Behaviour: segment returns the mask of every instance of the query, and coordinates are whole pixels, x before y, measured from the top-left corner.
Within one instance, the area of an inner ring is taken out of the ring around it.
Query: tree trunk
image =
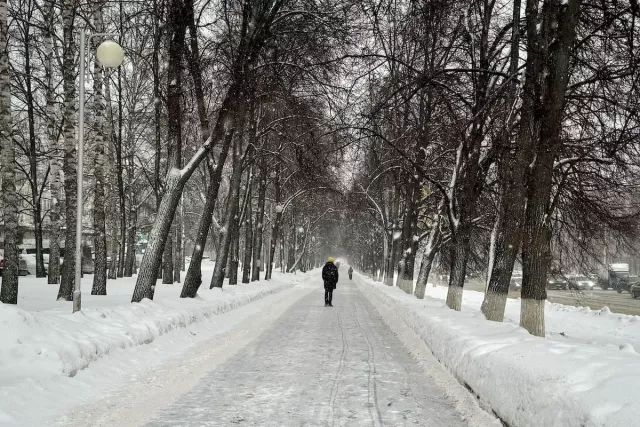
[[[181,267],[182,263],[181,259],[182,253],[182,223],[183,219],[181,214],[182,213],[178,212],[175,219],[174,224],[175,231],[174,234],[174,243],[175,241],[173,256],[174,254],[173,267],[173,283],[180,283],[181,279]]]
[[[107,267],[107,254],[104,186],[105,182],[104,171],[104,158],[103,111],[104,107],[102,95],[103,83],[102,69],[97,59],[94,63],[94,103],[94,124],[93,128],[94,142],[94,171],[95,181],[93,215],[95,253],[94,274],[91,295],[106,295]],[[103,24],[102,11],[103,3],[99,1],[94,11],[94,24],[96,33],[103,32]],[[98,40],[94,38],[92,49],[97,49]]]
[[[163,267],[162,282],[164,284],[173,284],[173,248],[174,226],[170,225],[169,233],[165,243],[162,263]]]
[[[251,172],[250,170],[247,184],[248,186],[248,198],[246,210],[246,220],[244,221],[245,229],[245,238],[244,249],[243,268],[242,283],[249,283],[250,281],[253,244],[253,223],[252,219],[253,215],[252,208],[253,205],[252,200],[252,191]]]
[[[525,92],[528,99],[524,104],[534,106],[528,113],[527,122],[520,128],[525,132],[532,132],[535,157],[527,183],[527,204],[525,216],[525,234],[522,251],[523,265],[522,302],[520,325],[534,335],[545,336],[544,313],[544,304],[546,297],[546,277],[550,263],[550,250],[552,205],[550,200],[552,192],[552,172],[555,159],[561,147],[561,133],[571,53],[576,37],[576,28],[580,11],[580,0],[570,0],[563,2],[545,2],[542,6],[542,17],[538,19],[539,2],[527,0],[527,16],[528,65],[542,71],[532,75],[527,74],[527,86],[537,89],[532,93]]]
[[[229,279],[229,285],[237,285],[238,281],[239,255],[239,243],[240,229],[237,218],[234,222],[233,229],[232,240],[229,257],[229,266],[227,271]]]
[[[199,223],[194,247],[191,259],[186,275],[181,295],[182,298],[188,297],[194,299],[202,282],[201,267],[202,258],[211,226],[213,213],[216,203],[222,179],[222,173],[231,142],[236,131],[232,130],[226,136],[216,165],[211,167],[209,170],[211,176],[207,193],[206,200],[202,216]]]
[[[398,280],[400,288],[406,293],[413,294],[413,275],[417,242],[413,237],[416,224],[416,217],[413,191],[407,194],[406,209],[403,221],[402,240],[402,253],[401,268]]]
[[[135,272],[136,252],[136,236],[137,230],[136,226],[137,218],[137,201],[134,189],[131,187],[129,198],[129,210],[128,219],[129,223],[127,229],[127,247],[124,273],[124,277],[132,277]],[[130,176],[130,183],[133,183],[133,174],[131,171]],[[133,169],[132,163],[129,169]]]
[[[239,207],[240,187],[242,175],[242,168],[239,151],[240,150],[241,138],[236,138],[233,144],[233,170],[229,198],[225,215],[225,222],[223,228],[220,233],[220,244],[217,251],[215,267],[211,282],[210,288],[218,287],[222,288],[225,275],[225,269],[230,252],[230,248],[233,237],[233,229]]]
[[[469,249],[470,237],[470,231],[467,227],[460,224],[455,237],[452,241],[449,288],[448,289],[446,304],[450,308],[457,311],[461,310],[462,297],[466,271],[467,258]]]
[[[437,213],[436,213],[423,255],[415,291],[415,296],[419,299],[423,299],[425,295],[426,287],[434,259],[439,249],[441,235],[440,228],[441,215],[442,215],[444,207],[443,203],[441,203]]]
[[[523,218],[526,201],[526,197],[524,184],[526,179],[526,168],[531,162],[531,137],[520,138],[516,146],[511,146],[512,125],[516,115],[512,109],[515,105],[518,87],[515,81],[511,85],[511,94],[507,95],[506,102],[507,113],[510,118],[506,120],[502,138],[504,145],[500,150],[500,157],[497,165],[500,187],[500,202],[491,241],[490,258],[488,273],[487,287],[481,310],[488,320],[502,322],[514,264],[522,239]],[[520,5],[520,0],[515,0],[513,7],[510,68],[508,73],[512,76],[517,73],[519,63]]]
[[[523,264],[523,279],[521,295],[521,325],[533,335],[545,337],[544,306],[546,298],[546,290],[547,274],[551,260],[550,242],[551,236],[550,221],[548,217],[551,191],[552,175],[548,172],[553,166],[553,155],[539,153],[528,184],[529,188],[525,221],[525,236],[523,242],[522,258]]]
[[[273,228],[271,234],[269,256],[266,275],[265,276],[265,280],[271,280],[274,266],[274,258],[280,230],[280,226],[282,219],[283,211],[277,212],[281,202],[280,173],[280,166],[278,165],[275,173],[274,184],[276,213]]]
[[[2,197],[4,229],[4,263],[0,293],[0,302],[10,304],[17,304],[18,296],[18,282],[19,270],[18,247],[18,201],[15,184],[15,148],[12,136],[9,60],[7,45],[8,31],[8,6],[6,0],[0,0],[0,142],[2,146]]]
[[[37,167],[38,155],[36,141],[35,126],[34,101],[32,84],[31,43],[30,34],[31,23],[27,21],[24,24],[24,78],[28,124],[29,142],[28,152],[29,164],[29,181],[31,193],[31,200],[33,213],[36,263],[36,277],[41,278],[46,276],[42,248],[43,244],[42,231],[42,206],[38,182],[38,174]]]
[[[75,109],[76,105],[75,86],[75,38],[73,22],[77,8],[77,0],[64,0],[62,10],[64,51],[63,56],[64,119],[64,158],[63,162],[66,215],[65,246],[64,261],[60,286],[57,299],[69,301],[73,300],[73,293],[75,278],[75,259],[76,243],[75,239],[76,223],[76,211],[77,203],[82,201],[77,201],[77,175],[75,129]]]
[[[265,209],[266,192],[267,186],[266,179],[267,169],[263,161],[260,166],[258,197],[258,201],[256,219],[256,226],[253,235],[253,257],[251,281],[259,281],[262,264],[262,256],[261,258],[263,241],[263,225]]]

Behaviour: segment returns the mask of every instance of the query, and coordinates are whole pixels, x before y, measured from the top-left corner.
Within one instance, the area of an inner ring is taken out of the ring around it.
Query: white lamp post
[[[102,33],[98,33],[87,36],[86,30],[81,30],[80,37],[79,92],[79,116],[78,139],[77,202],[76,235],[75,272],[75,278],[73,298],[73,312],[81,310],[81,292],[82,250],[81,246],[82,242],[83,188],[83,166],[84,144],[84,115],[85,93],[85,79],[86,43],[94,37],[105,36],[114,36],[114,34]],[[97,48],[96,55],[99,61],[104,67],[111,68],[117,68],[123,62],[124,56],[124,52],[120,45],[113,41],[105,41]]]

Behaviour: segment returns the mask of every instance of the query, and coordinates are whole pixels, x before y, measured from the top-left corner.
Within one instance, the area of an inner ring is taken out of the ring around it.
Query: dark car
[[[640,297],[640,282],[635,282],[630,284],[629,291],[634,299]]]
[[[564,290],[568,289],[568,283],[566,279],[562,277],[556,276],[549,276],[547,280],[547,284],[546,288],[549,289],[559,289]]]

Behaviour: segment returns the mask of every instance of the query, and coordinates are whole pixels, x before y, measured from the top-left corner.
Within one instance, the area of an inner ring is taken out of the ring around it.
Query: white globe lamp
[[[275,206],[275,212],[279,214],[283,212],[283,206],[279,204]]]
[[[111,40],[108,40],[101,43],[98,47],[96,53],[98,60],[104,67],[111,68],[115,68],[119,67],[122,63],[124,58],[124,52],[121,46],[117,43]]]

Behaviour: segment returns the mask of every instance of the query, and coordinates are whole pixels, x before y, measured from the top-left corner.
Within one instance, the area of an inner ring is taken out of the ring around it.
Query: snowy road
[[[466,424],[442,390],[431,381],[398,339],[384,323],[374,308],[353,284],[340,284],[335,296],[333,309],[323,307],[322,290],[313,291],[279,317],[272,326],[235,356],[213,370],[188,392],[158,414],[147,426],[307,426],[462,426]]]

